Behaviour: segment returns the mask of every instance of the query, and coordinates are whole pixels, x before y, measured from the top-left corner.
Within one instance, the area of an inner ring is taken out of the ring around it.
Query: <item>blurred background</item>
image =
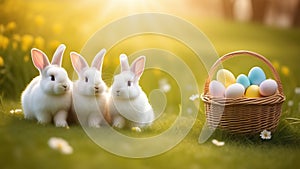
[[[240,49],[238,44],[229,39],[239,37],[247,43],[260,39],[256,37],[251,37],[254,39],[242,39],[250,31],[244,30],[240,30],[243,36],[236,34],[233,29],[242,29],[243,24],[260,25],[257,29],[271,27],[275,29],[297,29],[300,25],[300,4],[299,0],[287,0],[283,1],[279,0],[180,0],[176,1],[168,0],[91,0],[87,1],[81,0],[51,0],[47,1],[29,0],[25,1],[21,0],[0,0],[0,86],[1,84],[0,94],[6,98],[10,98],[14,99],[19,98],[21,92],[29,81],[38,73],[33,66],[30,56],[30,48],[35,47],[41,49],[51,57],[53,52],[61,42],[67,45],[67,54],[71,49],[79,52],[90,37],[98,30],[117,19],[134,14],[146,12],[159,12],[174,15],[184,19],[195,25],[206,34],[216,48],[220,55],[235,50]],[[129,48],[131,47],[115,48],[116,52],[110,51],[111,58],[115,58],[113,64],[106,65],[108,84],[118,63],[117,57],[122,49],[125,52],[135,52]],[[64,60],[64,65],[69,73],[73,72],[68,55],[66,54]],[[243,49],[254,49],[254,51],[260,52],[261,45],[245,44]],[[235,23],[244,23],[235,26],[229,25]],[[171,42],[168,47],[175,48]],[[231,26],[233,31],[229,31]],[[149,47],[148,43],[145,47]]]

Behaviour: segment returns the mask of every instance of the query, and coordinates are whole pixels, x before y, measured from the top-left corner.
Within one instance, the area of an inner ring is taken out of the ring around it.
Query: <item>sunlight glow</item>
[[[106,1],[105,8],[100,11],[100,15],[105,17],[109,17],[111,15],[129,15],[137,13],[146,12],[151,12],[160,11],[162,10],[162,6],[160,3],[160,1],[154,0],[109,0],[111,1]]]

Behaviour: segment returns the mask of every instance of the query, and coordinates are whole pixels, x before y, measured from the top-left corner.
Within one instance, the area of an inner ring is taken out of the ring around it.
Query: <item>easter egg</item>
[[[235,77],[229,70],[225,69],[220,69],[217,73],[216,77],[218,81],[222,83],[225,87],[227,87],[232,84],[235,83],[236,80]]]
[[[245,96],[249,98],[260,97],[259,88],[259,86],[257,85],[251,85],[246,89]]]
[[[277,82],[276,81],[271,79],[268,79],[264,81],[260,84],[260,88],[259,91],[262,96],[270,96],[276,93],[276,92],[278,88]]]
[[[241,74],[237,77],[236,82],[242,84],[243,85],[245,89],[249,86],[250,86],[250,82],[248,78],[245,74]]]
[[[209,87],[209,91],[210,95],[214,96],[215,97],[224,97],[225,89],[224,85],[221,82],[214,80],[210,82]]]
[[[249,80],[252,85],[260,85],[262,81],[266,80],[266,76],[263,70],[259,67],[253,67],[249,72],[248,76]]]
[[[239,83],[235,83],[230,85],[226,88],[225,93],[225,97],[228,98],[234,98],[243,97],[245,90],[244,86],[241,84]]]

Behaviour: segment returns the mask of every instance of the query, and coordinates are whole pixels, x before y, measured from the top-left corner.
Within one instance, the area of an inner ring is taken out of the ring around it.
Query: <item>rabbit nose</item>
[[[93,87],[97,90],[100,88],[98,87]]]
[[[69,87],[67,85],[63,85],[63,88],[67,89],[65,88]]]
[[[120,92],[120,90],[117,90],[116,93],[119,94]]]

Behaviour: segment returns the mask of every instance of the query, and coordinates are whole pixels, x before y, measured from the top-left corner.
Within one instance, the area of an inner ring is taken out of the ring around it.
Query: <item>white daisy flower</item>
[[[187,108],[187,113],[189,114],[193,113],[193,112],[192,108]]]
[[[188,100],[194,101],[199,98],[199,94],[194,94],[188,98],[190,99]]]
[[[300,87],[296,87],[295,90],[294,89],[295,94],[300,94]]]
[[[161,90],[166,93],[170,91],[171,90],[171,86],[168,82],[167,79],[161,79],[159,82],[159,86],[160,90]]]
[[[55,150],[57,150],[61,152],[63,154],[72,154],[73,152],[73,148],[69,145],[67,141],[61,138],[53,137],[49,139],[48,142],[49,147]]]
[[[295,104],[294,103],[293,100],[289,100],[288,102],[288,106],[291,107]]]
[[[260,134],[261,139],[265,139],[263,140],[267,139],[267,140],[271,139],[271,132],[266,130],[263,130]]]
[[[212,142],[214,145],[219,146],[224,146],[225,144],[225,142],[216,140],[217,139],[213,139]]]

